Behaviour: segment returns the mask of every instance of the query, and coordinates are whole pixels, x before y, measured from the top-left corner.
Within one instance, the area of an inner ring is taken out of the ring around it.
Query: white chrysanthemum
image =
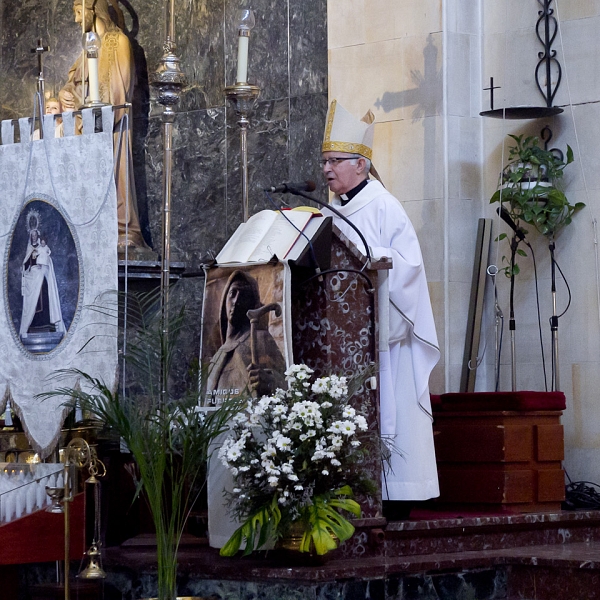
[[[227,455],[227,459],[231,462],[233,462],[237,460],[241,455],[241,453],[238,447],[234,445],[228,450]]]
[[[343,432],[343,423],[340,421],[335,421],[327,430],[327,431],[335,434],[339,434]]]
[[[341,466],[341,462],[337,459],[336,458],[332,458],[331,460],[331,464],[334,466]]]
[[[335,450],[340,449],[343,444],[343,438],[339,435],[332,435],[331,437],[330,435],[331,448]]]
[[[292,440],[284,435],[280,435],[275,442],[275,444],[279,449],[285,451],[283,452],[288,452],[292,449],[291,444],[292,446]]]
[[[361,442],[357,440],[355,440],[351,442],[351,445],[354,447],[359,447],[361,444]]]
[[[356,415],[354,418],[354,421],[356,425],[361,431],[365,431],[368,429],[368,425],[366,420],[364,416],[360,415]]]
[[[329,471],[327,469],[323,469],[325,470],[322,470],[322,475],[326,475],[325,476],[329,475]]]
[[[271,487],[277,487],[277,486],[279,482],[279,478],[273,475],[268,478],[268,482]]]
[[[354,416],[356,412],[354,408],[348,405],[346,405],[342,413],[342,416],[346,418],[350,418]]]
[[[347,436],[353,435],[356,431],[356,426],[354,422],[348,420],[344,420],[342,424],[342,433]]]
[[[326,381],[322,378],[321,378],[319,379],[318,379],[313,383],[311,388],[312,392],[316,394],[323,393],[327,392],[328,386]]]

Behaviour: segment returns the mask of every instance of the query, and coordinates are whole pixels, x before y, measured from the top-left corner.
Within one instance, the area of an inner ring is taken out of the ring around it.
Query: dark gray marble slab
[[[290,60],[290,95],[295,96],[327,92],[327,22],[326,18],[327,0],[315,0],[308,2],[301,0],[289,0],[290,10],[290,40],[289,44]]]

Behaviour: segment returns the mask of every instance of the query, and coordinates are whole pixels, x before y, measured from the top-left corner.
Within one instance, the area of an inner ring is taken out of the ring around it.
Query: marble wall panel
[[[232,23],[230,28],[224,27],[224,0],[198,0],[194,2],[178,4],[177,25],[178,52],[181,58],[181,68],[187,76],[187,85],[181,99],[179,110],[183,111],[203,108],[223,106],[225,99],[224,95],[225,79],[225,65],[227,58],[224,51],[225,35],[236,36]]]
[[[327,201],[327,188],[319,162],[323,135],[323,128],[322,115],[327,111],[327,92],[305,95],[291,98],[290,105],[290,112],[289,135],[290,140],[289,153],[290,158],[289,165],[288,181],[301,181],[310,180],[314,181],[317,187],[314,194],[323,201]],[[306,202],[299,198],[302,203]]]
[[[303,0],[289,0],[290,19],[289,24],[290,95],[294,97],[310,94],[321,94],[327,91],[327,43],[326,0],[314,0],[310,3]]]

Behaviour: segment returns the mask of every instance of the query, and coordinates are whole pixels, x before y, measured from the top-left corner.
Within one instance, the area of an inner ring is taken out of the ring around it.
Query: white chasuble
[[[385,468],[382,477],[382,494],[384,500],[425,500],[439,495],[439,490],[433,438],[429,384],[429,376],[440,356],[432,311],[420,247],[415,231],[402,205],[377,180],[371,182],[344,206],[336,195],[331,202],[335,208],[359,228],[368,243],[372,257],[390,256],[394,265],[389,274],[389,351],[380,352],[380,414],[382,435],[389,440],[393,448],[390,468]],[[353,228],[334,214],[335,225],[365,254],[364,244]]]

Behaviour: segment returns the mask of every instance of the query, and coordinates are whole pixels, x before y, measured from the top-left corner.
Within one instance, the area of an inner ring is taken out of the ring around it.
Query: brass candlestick
[[[70,600],[70,570],[69,566],[70,560],[70,505],[74,497],[74,484],[76,469],[89,466],[92,460],[98,462],[95,453],[83,438],[74,438],[62,452],[64,464],[63,473],[63,488],[53,487],[46,487],[46,491],[54,503],[47,510],[54,513],[64,512],[64,547],[65,553],[64,576],[64,600]]]
[[[227,98],[235,107],[238,117],[238,123],[240,127],[241,180],[242,186],[242,199],[243,219],[245,223],[249,217],[248,194],[248,163],[247,132],[249,121],[248,117],[250,112],[253,108],[260,93],[260,88],[254,85],[239,82],[234,85],[225,88],[225,93]]]

